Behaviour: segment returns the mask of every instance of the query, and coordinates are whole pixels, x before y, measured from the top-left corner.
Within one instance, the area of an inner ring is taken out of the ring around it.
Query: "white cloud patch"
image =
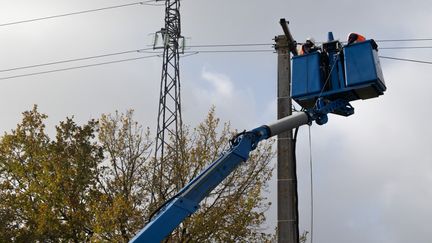
[[[230,121],[233,128],[241,129],[250,129],[256,126],[256,111],[255,96],[253,90],[248,87],[239,87],[235,80],[232,80],[229,75],[220,72],[212,71],[202,68],[199,78],[189,79],[184,90],[186,93],[183,104],[184,116],[188,121],[187,123],[193,125],[202,120],[205,116],[211,106],[216,106],[217,115],[223,122]]]
[[[215,92],[211,92],[216,96],[222,96],[227,98],[231,98],[233,94],[233,84],[229,77],[225,75],[217,73],[208,72],[205,68],[202,72],[202,78],[207,81],[213,86]]]

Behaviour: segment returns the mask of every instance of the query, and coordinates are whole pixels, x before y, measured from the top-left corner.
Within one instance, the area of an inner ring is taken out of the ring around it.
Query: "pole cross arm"
[[[295,56],[297,56],[298,55],[297,50],[297,43],[293,38],[289,30],[288,25],[289,21],[288,23],[283,17],[281,20],[280,18],[280,24],[282,28],[287,39],[288,47],[290,52]]]

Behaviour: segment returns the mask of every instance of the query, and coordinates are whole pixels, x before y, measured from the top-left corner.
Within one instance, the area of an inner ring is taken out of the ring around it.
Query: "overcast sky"
[[[432,133],[429,124],[432,118],[430,110],[432,65],[381,59],[387,90],[384,96],[371,100],[352,102],[356,114],[347,118],[331,116],[325,126],[313,125],[311,129],[314,189],[314,242],[343,242],[426,243],[432,240]],[[345,40],[348,33],[354,31],[377,40],[393,39],[432,38],[430,27],[432,4],[425,0],[414,1],[348,1],[217,0],[185,0],[181,2],[182,32],[190,46],[208,44],[265,43],[272,44],[275,36],[283,33],[278,23],[280,18],[288,19],[294,38],[301,42],[311,35],[318,41],[325,41],[328,31],[333,31],[335,38]],[[135,109],[137,120],[155,130],[162,59],[155,58],[11,79],[1,79],[12,76],[149,55],[145,53],[131,53],[117,56],[52,66],[6,72],[0,71],[1,109],[0,132],[9,131],[20,121],[22,112],[38,104],[41,111],[49,115],[48,123],[51,127],[67,116],[73,116],[81,123],[105,113]],[[134,5],[133,6],[47,20],[0,27],[0,70],[77,58],[147,48],[153,43],[151,34],[163,27],[164,9],[159,6]],[[202,53],[181,58],[181,80],[184,123],[194,126],[204,118],[211,105],[215,105],[217,115],[238,129],[250,129],[276,119],[276,53]],[[0,24],[135,2],[133,1],[107,0],[41,0],[37,1],[23,0],[8,1],[0,0]],[[301,230],[310,230],[310,183],[308,126],[300,129],[297,147]],[[388,50],[379,50],[379,55],[431,61],[432,49]],[[276,225],[275,198],[276,185],[273,180],[269,189],[274,205],[268,215],[268,227],[272,228]],[[418,42],[379,42],[380,47],[405,46],[432,46],[432,41]],[[188,51],[204,50],[190,47]],[[269,45],[257,49],[272,49]]]

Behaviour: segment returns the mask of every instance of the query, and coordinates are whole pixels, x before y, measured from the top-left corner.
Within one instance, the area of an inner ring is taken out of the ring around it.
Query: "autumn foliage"
[[[217,158],[226,149],[233,134],[228,124],[221,126],[213,108],[202,123],[194,129],[184,127],[179,148],[169,147],[162,168],[159,161],[154,158],[153,141],[149,129],[145,129],[133,120],[133,112],[129,111],[124,114],[117,113],[106,115],[97,120],[92,120],[83,125],[78,125],[70,117],[56,125],[54,138],[50,138],[44,123],[47,116],[40,113],[36,106],[30,111],[24,112],[22,122],[13,130],[4,134],[0,139],[0,242],[127,242],[145,225],[154,210],[171,197],[209,163]],[[198,212],[186,220],[166,241],[171,242],[262,242],[269,241],[273,235],[263,234],[264,213],[270,205],[263,196],[272,171],[269,165],[274,155],[269,141],[258,147],[249,160],[239,168],[211,193],[210,197],[203,201]]]

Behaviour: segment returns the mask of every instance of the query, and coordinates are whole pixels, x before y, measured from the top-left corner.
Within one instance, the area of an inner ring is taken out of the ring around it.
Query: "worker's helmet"
[[[315,45],[315,39],[312,37],[308,37],[306,40],[306,44],[308,42],[312,44],[313,45]]]
[[[358,36],[358,34],[353,32],[349,33],[347,38],[348,44],[352,44],[353,43],[357,40]]]

